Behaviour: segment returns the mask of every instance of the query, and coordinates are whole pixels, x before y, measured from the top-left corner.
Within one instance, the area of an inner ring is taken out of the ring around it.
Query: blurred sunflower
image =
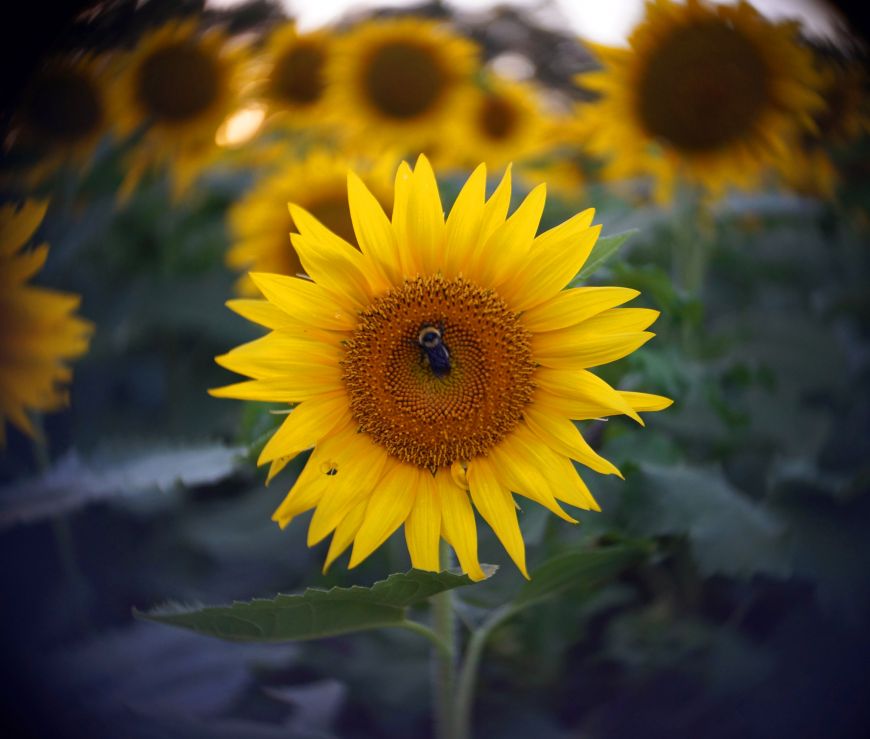
[[[225,259],[231,269],[293,275],[305,272],[294,247],[290,243],[289,234],[296,229],[287,204],[293,202],[303,207],[332,232],[357,247],[347,196],[347,172],[351,166],[359,172],[382,206],[388,205],[392,197],[392,160],[383,159],[374,164],[367,164],[323,151],[314,151],[302,160],[292,162],[264,179],[248,194],[231,208],[228,218],[233,241]],[[260,294],[246,273],[236,283],[237,294],[250,296]]]
[[[271,111],[282,114],[281,118],[291,124],[306,125],[322,123],[329,108],[325,75],[325,67],[331,52],[332,37],[327,31],[321,31],[299,34],[293,22],[278,26],[269,36],[263,56],[263,77],[260,81],[259,93],[267,102]]]
[[[147,168],[169,164],[175,194],[183,192],[216,154],[215,133],[222,122],[238,105],[245,70],[241,48],[230,48],[224,35],[215,29],[200,34],[194,21],[170,23],[144,36],[126,60],[116,81],[112,98],[121,133],[129,134],[145,127],[143,136],[131,153],[128,176],[122,190],[129,193]]]
[[[337,112],[345,123],[352,138],[367,145],[380,142],[406,150],[418,150],[436,139],[439,132],[455,118],[470,78],[477,66],[477,50],[474,44],[438,22],[411,18],[364,22],[336,42],[335,53],[327,66],[327,83],[334,86]]]
[[[326,568],[353,543],[350,566],[357,566],[403,524],[413,566],[438,571],[440,538],[452,545],[464,570],[475,580],[484,577],[477,558],[477,533],[472,504],[493,529],[520,570],[527,575],[524,546],[512,492],[530,498],[572,523],[561,502],[587,510],[599,508],[572,463],[572,458],[605,475],[619,472],[589,447],[572,421],[621,414],[641,422],[637,412],[664,409],[671,401],[658,395],[617,391],[587,369],[627,356],[654,335],[645,330],[657,317],[656,310],[615,308],[638,295],[637,291],[618,287],[565,288],[586,260],[599,234],[591,209],[536,237],[545,198],[545,186],[536,187],[509,218],[510,172],[485,201],[486,169],[481,164],[464,185],[445,223],[437,183],[428,161],[422,155],[413,171],[403,162],[397,171],[392,221],[356,175],[348,175],[348,198],[359,251],[327,229],[301,207],[290,206],[298,233],[291,238],[309,279],[258,273],[251,276],[267,300],[238,300],[230,304],[238,313],[272,330],[270,334],[217,358],[219,364],[253,379],[210,391],[217,396],[297,405],[263,449],[259,463],[271,463],[270,477],[305,449],[314,449],[295,485],[273,517],[282,527],[302,512],[315,508],[307,536],[311,546],[333,533]]]
[[[829,198],[833,196],[839,180],[839,174],[830,154],[831,149],[847,145],[870,131],[870,100],[867,95],[867,76],[863,66],[855,62],[832,59],[820,62],[821,92],[825,105],[814,117],[814,129],[805,133],[780,161],[779,169],[786,184],[801,193]]]
[[[762,174],[785,152],[796,131],[812,127],[811,115],[822,105],[809,51],[798,44],[795,23],[771,23],[746,3],[713,6],[699,0],[678,4],[669,0],[647,1],[645,20],[630,34],[630,49],[595,48],[606,69],[578,76],[578,84],[602,94],[600,100],[581,107],[588,151],[609,159],[609,175],[619,178],[644,173],[656,175],[662,198],[669,198],[675,176],[680,175],[716,194],[728,185],[749,188],[757,184]]]
[[[71,380],[71,371],[65,362],[80,356],[87,351],[92,324],[73,315],[80,302],[80,296],[25,284],[44,266],[49,247],[45,244],[28,251],[20,251],[30,240],[44,216],[48,203],[29,202],[18,208],[8,204],[0,207],[0,446],[5,445],[5,424],[7,420],[32,438],[39,438],[39,433],[28,416],[27,410],[46,412],[62,408],[67,402],[67,395],[62,386]]]
[[[450,129],[451,137],[446,146],[438,149],[444,154],[464,165],[473,164],[483,161],[488,166],[497,168],[540,152],[547,143],[543,135],[546,129],[546,119],[536,98],[536,90],[530,85],[501,78],[492,77],[485,80],[483,88],[469,90],[465,97],[465,103]]]
[[[29,174],[37,181],[63,163],[81,167],[87,164],[100,138],[107,132],[109,119],[106,99],[105,60],[89,55],[52,58],[39,68],[29,80],[15,115],[15,143],[37,162]]]

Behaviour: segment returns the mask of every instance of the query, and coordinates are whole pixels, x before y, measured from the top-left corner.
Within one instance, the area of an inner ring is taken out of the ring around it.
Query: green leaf
[[[195,444],[163,442],[151,446],[141,443],[127,442],[107,445],[85,460],[75,451],[68,452],[50,468],[37,477],[21,480],[0,488],[0,527],[29,522],[73,510],[92,502],[156,490],[167,491],[179,485],[189,487],[216,483],[232,475],[243,464],[242,449],[209,442]]]
[[[787,544],[787,525],[775,511],[743,494],[728,481],[719,467],[667,466],[644,462],[641,466],[642,473],[632,494],[638,497],[629,503],[632,523],[637,532],[645,536],[686,535],[691,544],[693,557],[704,576],[722,574],[737,577],[747,577],[759,573],[782,577],[788,576],[791,569]]]
[[[627,239],[638,232],[638,229],[632,229],[613,235],[599,238],[585,264],[568,286],[575,287],[583,283],[599,268],[614,255]]]
[[[513,604],[518,607],[524,607],[558,595],[569,589],[591,593],[617,576],[624,570],[642,560],[649,552],[649,543],[642,541],[632,541],[596,549],[578,549],[562,553],[551,558],[532,572],[532,578],[522,589]]]
[[[214,607],[189,607],[169,606],[145,612],[133,611],[137,617],[161,623],[187,628],[203,634],[237,641],[274,642],[315,639],[365,630],[406,624],[406,610],[436,594],[473,583],[467,576],[448,571],[433,573],[413,569],[405,573],[396,573],[368,588],[357,586],[346,588],[337,587],[329,590],[309,589],[302,594],[288,595],[282,593],[271,599],[258,599]],[[483,566],[488,577],[495,573],[495,566]]]

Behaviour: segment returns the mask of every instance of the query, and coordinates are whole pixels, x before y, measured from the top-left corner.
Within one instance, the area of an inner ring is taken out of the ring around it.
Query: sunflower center
[[[156,50],[142,63],[137,75],[136,90],[138,99],[151,116],[163,122],[177,123],[196,118],[210,107],[218,97],[220,73],[216,61],[192,41],[182,41]]]
[[[479,125],[485,136],[490,139],[499,141],[510,137],[514,131],[518,122],[516,109],[509,101],[499,95],[491,94],[485,97],[479,112]]]
[[[323,70],[326,58],[325,51],[319,43],[300,43],[277,58],[271,73],[269,81],[273,97],[286,102],[302,105],[309,105],[319,100],[325,89]]]
[[[768,72],[761,50],[749,39],[735,28],[718,21],[704,21],[675,30],[652,51],[641,76],[638,93],[638,115],[650,133],[680,149],[701,153],[715,150],[750,134],[761,113],[769,103]]]
[[[423,115],[437,104],[447,84],[447,78],[432,51],[411,43],[397,41],[383,46],[373,54],[364,73],[363,87],[370,102],[387,117],[403,120]]]
[[[460,278],[445,280],[440,275],[411,279],[374,301],[371,307],[360,314],[359,326],[348,343],[342,364],[352,415],[362,431],[401,461],[431,469],[484,455],[512,430],[532,396],[534,365],[529,334],[494,291],[482,289]]]
[[[103,119],[103,109],[98,92],[90,79],[71,70],[59,70],[44,74],[33,84],[24,107],[25,116],[30,125],[39,132],[61,143],[73,143],[88,136],[98,128]]]

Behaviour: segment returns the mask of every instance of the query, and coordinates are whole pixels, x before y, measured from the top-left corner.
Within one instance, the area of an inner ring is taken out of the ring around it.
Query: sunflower
[[[127,192],[134,186],[145,170],[156,165],[169,164],[176,194],[185,190],[200,172],[217,154],[215,134],[222,121],[237,107],[246,69],[240,48],[231,48],[223,34],[215,30],[199,33],[195,22],[172,22],[144,36],[122,65],[112,96],[120,132],[130,134],[144,127],[144,134],[130,156],[128,181],[122,187]]]
[[[28,410],[47,412],[62,408],[67,402],[67,395],[62,386],[71,380],[71,371],[65,362],[83,354],[87,349],[92,327],[90,323],[73,315],[80,302],[80,296],[25,284],[40,270],[47,258],[48,246],[43,245],[28,251],[22,251],[22,247],[29,242],[45,214],[47,203],[28,202],[19,208],[7,204],[0,207],[0,446],[5,445],[5,420],[33,438],[38,438],[39,434],[27,414]]]
[[[497,168],[540,152],[548,143],[544,135],[547,121],[536,98],[538,93],[531,85],[496,77],[486,79],[482,88],[470,89],[465,96],[465,105],[451,128],[452,137],[446,149],[452,159],[464,165],[476,163],[482,161],[488,166]]]
[[[862,65],[846,60],[818,60],[821,82],[821,92],[825,107],[814,115],[814,130],[805,133],[779,162],[779,169],[786,184],[799,192],[828,198],[833,196],[839,181],[839,174],[830,154],[831,149],[846,146],[870,131],[870,104],[868,104],[866,72]]]
[[[365,22],[336,42],[334,55],[327,65],[327,83],[334,88],[337,114],[346,122],[351,138],[368,145],[379,141],[408,150],[417,150],[436,139],[439,131],[451,123],[461,106],[462,96],[477,65],[477,51],[475,45],[438,22],[411,18]]]
[[[588,369],[630,354],[653,335],[645,330],[657,317],[655,310],[616,307],[638,295],[634,290],[616,287],[565,288],[588,257],[599,233],[591,209],[536,237],[546,189],[539,185],[508,218],[511,184],[509,171],[489,200],[485,200],[486,166],[479,166],[464,185],[445,223],[437,183],[428,161],[422,155],[413,171],[404,163],[398,167],[391,221],[358,177],[348,174],[348,197],[359,251],[327,229],[301,207],[289,206],[299,233],[291,238],[310,280],[255,272],[252,278],[266,299],[231,301],[234,311],[272,330],[269,334],[217,358],[220,365],[253,379],[210,391],[218,397],[297,404],[263,449],[258,462],[271,464],[270,477],[303,450],[314,448],[292,490],[272,517],[283,527],[304,511],[315,509],[307,535],[311,546],[332,534],[326,568],[352,544],[350,567],[358,565],[403,524],[413,566],[438,571],[440,537],[452,546],[465,573],[480,579],[474,507],[493,529],[520,570],[527,573],[514,493],[539,503],[567,521],[575,521],[560,503],[597,511],[598,507],[571,460],[608,475],[619,471],[590,448],[572,421],[624,414],[640,422],[638,412],[663,409],[672,402],[660,396],[615,390]]]
[[[809,51],[798,45],[794,23],[770,23],[747,4],[712,6],[699,0],[678,4],[669,0],[647,1],[645,20],[631,33],[629,50],[595,47],[606,69],[578,76],[578,83],[601,94],[600,100],[583,106],[588,150],[609,159],[610,175],[618,178],[649,172],[657,177],[663,198],[669,196],[676,174],[717,194],[728,185],[749,188],[755,186],[766,169],[785,151],[796,130],[812,127],[811,114],[822,105],[816,89],[818,82]]]
[[[233,243],[225,259],[231,269],[294,275],[305,272],[288,235],[296,228],[287,207],[288,202],[293,202],[303,207],[334,233],[357,247],[347,196],[347,170],[352,166],[358,170],[381,204],[387,206],[392,196],[392,162],[385,159],[371,165],[323,151],[315,151],[302,160],[292,162],[264,179],[244,198],[232,207],[229,214],[229,222]],[[260,294],[246,273],[236,284],[237,294],[249,296]]]
[[[109,118],[105,87],[105,60],[89,55],[51,58],[35,72],[28,82],[15,114],[15,145],[38,161],[30,175],[37,180],[63,164],[82,165],[87,163],[100,139],[108,129]]]
[[[259,95],[267,101],[271,111],[281,114],[281,118],[292,124],[310,125],[323,122],[329,111],[329,100],[325,75],[326,64],[331,55],[332,35],[325,31],[298,34],[295,23],[291,22],[278,27],[270,34],[264,51],[262,77],[259,82]]]

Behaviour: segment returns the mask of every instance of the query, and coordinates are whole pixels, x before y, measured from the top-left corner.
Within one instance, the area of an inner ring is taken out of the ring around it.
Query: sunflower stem
[[[73,533],[67,514],[59,512],[50,518],[51,529],[63,573],[71,593],[71,607],[80,628],[85,633],[92,631],[87,606],[87,588],[86,581],[79,564]],[[51,468],[51,460],[44,428],[41,416],[37,416],[32,420],[39,436],[32,441],[32,450],[37,469],[40,474],[46,473]]]
[[[479,669],[484,649],[489,638],[496,628],[515,613],[515,609],[507,606],[495,610],[472,634],[464,655],[458,678],[456,706],[456,726],[455,739],[471,739],[472,712]]]
[[[452,591],[447,590],[432,597],[433,620],[433,631],[444,648],[433,651],[433,700],[437,739],[455,739],[455,686],[457,643],[458,639]],[[442,541],[440,545],[440,570],[444,571],[452,567],[452,552],[446,542]]]

